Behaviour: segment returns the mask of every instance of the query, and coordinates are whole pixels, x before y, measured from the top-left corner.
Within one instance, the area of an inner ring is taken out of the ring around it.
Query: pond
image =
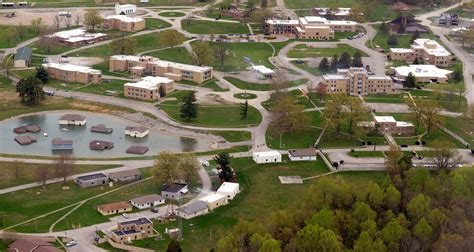
[[[148,147],[149,151],[143,155],[146,156],[154,155],[163,150],[167,150],[178,152],[204,151],[209,149],[209,141],[166,134],[160,131],[150,130],[149,135],[143,138],[133,138],[125,135],[125,126],[141,126],[139,125],[111,115],[84,112],[80,111],[74,111],[72,112],[50,112],[13,118],[0,122],[0,153],[45,156],[59,155],[60,153],[52,151],[52,147],[51,140],[56,137],[68,140],[73,140],[73,149],[71,153],[74,157],[111,158],[137,156],[133,154],[127,154],[126,151],[130,146],[135,145]],[[79,114],[87,117],[87,126],[59,125],[59,118],[65,114]],[[35,124],[41,128],[41,131],[37,133],[29,133],[17,134],[13,132],[14,128],[25,124]],[[91,150],[88,143],[93,140],[99,140],[113,142],[114,146],[112,149],[100,150]],[[19,135],[26,136],[30,135],[37,138],[37,142],[29,145],[21,145],[14,141],[14,137]],[[113,128],[113,132],[109,134],[95,133],[90,131],[91,127],[99,124],[103,124],[107,127]],[[43,136],[45,132],[49,135],[47,137]]]

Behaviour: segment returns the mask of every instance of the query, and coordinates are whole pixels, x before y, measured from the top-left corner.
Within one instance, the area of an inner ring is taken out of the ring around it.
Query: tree
[[[184,38],[182,34],[177,31],[173,29],[168,29],[170,30],[166,30],[160,33],[159,39],[162,44],[168,47],[174,48],[174,47],[178,45],[182,42]]]
[[[417,29],[413,34],[410,40],[410,44],[413,44],[414,41],[420,37],[419,31]]]
[[[72,21],[73,21],[71,16],[66,16],[63,20],[66,27],[67,28],[69,29],[72,23]]]
[[[42,83],[45,84],[49,81],[49,74],[46,69],[42,66],[38,66],[37,68],[36,66],[36,72],[35,77],[40,80],[41,80]]]
[[[268,0],[261,0],[261,4],[260,7],[263,8],[267,8],[268,4]]]
[[[438,170],[445,170],[454,168],[462,162],[462,157],[458,151],[453,143],[448,141],[435,141],[432,148],[433,154],[431,158],[433,163]]]
[[[413,122],[414,122],[415,128],[415,134],[418,134],[419,129],[422,121],[422,117],[423,115],[421,110],[420,107],[417,106],[418,100],[413,101],[415,100],[408,99],[407,102],[407,104],[409,108],[410,113],[408,115],[408,119]]]
[[[10,72],[14,65],[14,57],[12,53],[11,55],[7,55],[3,57],[2,63],[1,65],[4,70],[5,68],[6,77],[9,78],[10,76]]]
[[[331,60],[330,66],[332,71],[336,71],[338,66],[338,54],[334,54]]]
[[[457,66],[454,68],[453,75],[453,80],[457,82],[458,82],[462,81],[464,77],[463,76],[463,71],[461,66]]]
[[[224,71],[224,63],[228,53],[228,43],[221,39],[221,40],[217,42],[217,43],[214,47],[214,55],[217,60],[220,64],[221,70]]]
[[[283,95],[276,99],[271,109],[271,120],[270,127],[276,131],[273,131],[277,134],[292,133],[296,131],[301,129],[301,127],[308,124],[309,120],[308,115],[302,111],[304,111],[304,106],[298,104],[293,97],[287,95]]]
[[[103,23],[103,19],[98,9],[88,9],[84,15],[84,25],[89,28],[93,31],[95,31],[95,29]]]
[[[50,28],[45,28],[41,30],[40,35],[40,40],[38,41],[39,47],[45,51],[46,51],[47,54],[51,54],[54,48],[59,44],[57,38],[53,36],[54,37],[48,36],[54,31]]]
[[[351,59],[350,55],[346,52],[343,52],[340,57],[338,61],[337,66],[339,68],[346,69],[350,67],[351,65]]]
[[[353,57],[351,65],[353,67],[363,67],[362,56],[360,52],[361,51],[356,51]]]
[[[53,21],[53,23],[56,29],[56,31],[60,31],[59,30],[61,26],[61,21],[59,16],[57,15],[55,15]]]
[[[316,92],[319,98],[319,100],[321,103],[323,99],[324,99],[327,92],[327,88],[325,84],[321,82],[317,85]]]
[[[385,207],[395,212],[398,212],[400,206],[401,200],[401,193],[392,185],[390,185],[385,191],[384,199],[384,203]]]
[[[323,73],[328,72],[330,68],[329,61],[325,56],[321,61],[318,67],[320,72]]]
[[[169,243],[166,251],[169,252],[181,252],[183,251],[179,242],[175,239],[171,239]]]
[[[416,79],[415,75],[411,72],[410,71],[405,80],[405,86],[409,88],[414,88],[416,85]]]
[[[422,217],[427,215],[430,209],[430,197],[426,196],[423,194],[419,194],[415,197],[407,204],[406,209],[409,216],[414,222],[418,222]]]
[[[335,95],[331,95],[331,99],[327,103],[324,111],[323,112],[324,119],[329,129],[333,130],[335,132],[336,138],[339,138],[343,123],[345,122],[345,118],[344,107],[347,102],[347,95],[343,94],[337,94]]]
[[[40,80],[35,77],[31,76],[26,79],[21,79],[18,83],[16,87],[16,92],[19,93],[22,102],[28,105],[37,105],[44,97],[43,88],[43,84]]]
[[[241,120],[245,121],[245,123],[247,122],[248,114],[248,102],[247,100],[243,103],[241,103],[240,110]]]
[[[396,36],[392,35],[390,35],[387,40],[387,44],[391,46],[394,46],[398,44],[398,41]]]
[[[393,178],[394,177],[401,174],[403,171],[400,166],[400,161],[402,157],[402,153],[400,148],[396,145],[390,145],[388,150],[386,151],[385,152],[385,166],[386,166],[390,176]]]
[[[189,121],[194,118],[198,117],[198,106],[196,102],[195,93],[196,92],[191,92],[183,98],[181,105],[180,112],[180,116],[187,121]]]
[[[413,230],[414,235],[423,242],[421,243],[423,244],[426,246],[426,245],[430,239],[433,231],[431,227],[425,218],[421,218],[421,219],[415,226]]]
[[[36,168],[36,176],[39,182],[43,187],[45,186],[47,181],[49,178],[49,169],[47,166],[43,165],[42,165]]]
[[[382,230],[382,237],[385,242],[387,245],[388,251],[398,251],[399,249],[400,239],[401,241],[403,234],[404,236],[404,228],[399,224],[397,220],[391,220]]]
[[[169,151],[162,151],[156,156],[154,167],[152,168],[152,172],[156,181],[160,183],[169,184],[173,183],[176,179],[183,179],[189,182],[191,174],[193,174],[199,167],[199,163],[194,155],[177,155]]]
[[[198,65],[210,65],[213,61],[213,52],[208,42],[202,41],[198,41],[192,44],[192,48],[194,53],[193,58],[194,63]]]
[[[17,38],[16,29],[12,27],[7,27],[4,33],[5,39],[6,37],[7,46],[11,46],[11,45],[16,39]]]
[[[386,251],[386,249],[385,245],[382,240],[379,239],[373,240],[369,233],[366,231],[362,231],[357,241],[355,241],[354,246],[354,251],[356,252],[379,251]]]
[[[443,119],[440,114],[441,113],[441,109],[438,103],[432,100],[424,99],[419,99],[416,104],[419,108],[422,115],[422,120],[426,128],[428,135],[434,127],[443,123]]]
[[[19,179],[22,174],[21,162],[20,162],[17,161],[12,163],[13,168],[13,172],[14,178],[16,181]]]
[[[357,98],[352,97],[347,99],[347,103],[346,107],[348,108],[348,111],[346,115],[346,119],[348,127],[348,132],[350,137],[352,136],[359,123],[365,120],[369,114],[369,109],[365,106],[361,100]]]
[[[236,180],[235,179],[235,175],[233,170],[230,165],[230,160],[231,158],[228,152],[219,152],[213,159],[216,163],[216,168],[218,169],[219,173],[219,178],[220,178],[222,182],[227,182]]]
[[[80,24],[82,20],[81,17],[82,16],[77,15],[75,17],[75,24],[77,28]]]
[[[386,23],[385,20],[383,20],[379,28],[379,31],[384,34],[388,33],[388,28]]]
[[[269,8],[261,8],[251,12],[250,16],[250,20],[254,23],[259,24],[262,29],[264,29],[266,24],[266,20],[267,20],[275,16],[275,15],[271,9]]]
[[[355,21],[359,23],[363,23],[366,21],[364,17],[362,8],[359,4],[355,3],[353,4],[352,4],[350,12],[350,19]]]
[[[137,42],[136,40],[130,37],[126,37],[122,35],[123,36],[119,39],[115,40],[111,43],[110,44],[110,50],[112,55],[135,55],[136,52]]]
[[[297,233],[296,239],[296,243],[297,251],[342,251],[343,246],[338,237],[332,230],[326,230],[316,225],[307,225]]]
[[[71,156],[70,156],[66,154],[61,154],[58,159],[57,158],[54,162],[54,167],[56,176],[59,177],[63,178],[63,184],[66,184],[67,177],[68,177],[73,173],[74,167],[74,160],[72,160]]]
[[[36,32],[37,35],[39,35],[43,27],[43,22],[42,18],[37,18],[32,20],[31,21],[31,25]]]

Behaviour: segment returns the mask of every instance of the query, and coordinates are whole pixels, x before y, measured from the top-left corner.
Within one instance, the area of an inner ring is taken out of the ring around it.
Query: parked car
[[[158,213],[158,208],[153,208],[150,210],[154,213]]]
[[[305,62],[305,60],[299,59],[295,61],[297,64],[304,64]]]
[[[122,215],[123,218],[128,219],[129,218],[128,214],[124,213]]]
[[[201,164],[206,167],[209,167],[210,165],[209,161],[205,160],[201,161]]]
[[[77,242],[73,240],[69,242],[68,241],[65,245],[67,246],[65,247],[71,247],[77,245]]]

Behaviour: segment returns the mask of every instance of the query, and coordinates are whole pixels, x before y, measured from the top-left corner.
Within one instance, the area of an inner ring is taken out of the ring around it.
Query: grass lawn
[[[8,247],[13,241],[13,240],[4,239],[0,239],[0,251],[7,251]]]
[[[159,16],[168,17],[180,17],[185,16],[185,13],[179,12],[167,11],[165,12],[161,12],[160,11]]]
[[[466,146],[465,146],[440,129],[438,128],[434,129],[430,133],[423,136],[422,140],[425,141],[426,141],[426,146],[429,147],[433,146],[433,143],[436,141],[444,141],[451,142],[457,146],[459,148],[466,148]]]
[[[187,20],[182,20],[181,23],[184,30],[191,33],[198,34],[211,34],[209,33],[217,34],[221,34],[236,33],[245,34],[249,33],[248,27],[239,23],[233,23],[213,21],[197,20],[192,20],[190,25]]]
[[[191,55],[190,55],[184,47],[176,47],[174,48],[170,48],[146,53],[147,56],[151,56],[159,58],[163,60],[166,60],[181,63],[188,64],[192,64],[193,62]]]
[[[118,96],[123,96],[124,88],[124,84],[128,81],[116,80],[111,80],[111,82],[105,82],[98,84],[90,84],[77,89],[77,91],[96,94],[105,95],[111,95],[106,92],[107,91],[115,91]]]
[[[313,48],[309,47],[303,44],[299,44],[301,45],[297,45],[290,50],[287,56],[291,58],[295,58],[318,57],[331,57],[336,54],[340,55],[345,52],[349,53],[352,57],[358,50],[361,53],[362,57],[366,57],[368,55],[363,52],[348,45],[344,44],[338,44],[336,48],[319,48],[321,47]]]
[[[335,133],[329,130],[326,130],[318,145],[319,148],[323,148],[344,147],[354,147],[359,146],[361,145],[361,141],[354,137],[351,138],[347,135],[340,134],[339,138],[336,138]]]
[[[213,13],[212,14],[207,12],[206,11],[205,16],[209,18],[215,19],[219,18],[217,19],[230,20],[236,20],[231,16],[223,15],[219,13],[218,14],[218,10]]]
[[[431,91],[427,90],[410,90],[410,92],[414,98],[421,98],[435,100],[439,104],[441,108],[449,111],[462,112],[466,110],[467,106],[467,102],[464,96],[460,96],[459,97],[457,93],[453,93],[452,96],[446,93],[436,92]],[[433,88],[439,88],[440,86],[438,85]]]
[[[277,42],[270,42],[270,43],[275,49],[275,54],[278,54],[279,51],[287,45],[292,42],[299,41],[318,42],[335,42],[340,40],[341,39],[345,39],[348,37],[350,37],[357,34],[359,32],[337,32],[339,33],[335,33],[335,36],[333,40],[325,40],[323,41],[311,39],[289,39],[285,41]]]
[[[61,54],[74,49],[75,48],[59,43],[57,43],[53,46],[52,46],[50,51],[48,53],[47,49],[41,46],[40,46],[39,42],[35,42],[29,45],[29,47],[31,47],[33,51],[34,54],[45,55],[54,55]]]
[[[316,128],[309,128],[299,129],[301,130],[296,132],[290,133],[286,133],[281,135],[281,147],[280,144],[280,135],[273,133],[273,129],[269,128],[266,133],[266,140],[267,146],[273,149],[280,149],[303,148],[308,148],[314,143],[321,133],[322,129]]]
[[[251,132],[245,131],[211,131],[212,134],[216,135],[221,136],[230,142],[238,142],[251,140]]]
[[[445,117],[445,127],[449,129],[454,132],[468,142],[473,146],[474,146],[474,119],[470,119],[465,117]]]
[[[296,63],[296,59],[295,61],[291,61],[291,62],[293,65],[314,75],[322,75],[322,73],[320,72],[318,67],[312,67],[308,65],[308,62],[303,62],[305,63],[301,64]]]
[[[35,29],[29,26],[23,26],[25,31],[25,35],[21,38],[16,39],[12,38],[10,38],[10,42],[7,33],[14,32],[18,29],[18,26],[8,26],[0,25],[0,48],[8,48],[13,47],[22,42],[28,40],[37,36]],[[2,15],[4,14],[3,12]]]
[[[352,157],[369,158],[373,157],[380,158],[378,157],[382,158],[385,157],[383,152],[379,151],[356,151],[352,152],[348,152],[348,155]]]
[[[257,95],[250,93],[237,93],[233,95],[236,98],[240,99],[244,99],[248,100],[257,98]]]
[[[128,250],[124,250],[113,247],[109,244],[109,243],[105,242],[99,245],[96,246],[99,247],[109,252],[125,252]]]
[[[373,38],[372,43],[375,47],[377,45],[384,49],[388,52],[389,49],[394,47],[401,48],[409,48],[410,46],[410,41],[412,36],[411,34],[405,35],[396,35],[397,41],[397,45],[393,46],[387,44],[387,41],[390,35],[387,33],[383,33],[379,31],[380,29],[380,24],[379,24],[372,25],[377,32],[376,36]],[[430,33],[421,33],[419,38],[428,38],[432,39],[437,40],[437,38],[434,34]]]
[[[161,29],[166,28],[171,26],[171,24],[166,21],[162,20],[163,19],[151,18],[145,18],[145,27],[149,29]]]
[[[404,92],[402,92],[398,94],[370,94],[366,96],[364,96],[364,100],[369,103],[406,103],[409,98],[407,94]]]
[[[248,90],[261,91],[269,91],[273,89],[273,85],[268,83],[264,84],[254,83],[243,81],[237,78],[233,77],[224,77],[224,78],[235,86],[240,89]],[[302,79],[294,81],[288,83],[289,88],[290,87],[297,86],[305,84],[307,81],[307,79]]]
[[[227,88],[223,88],[218,85],[214,79],[213,81],[209,81],[202,83],[204,84],[198,85],[201,87],[209,88],[217,92],[224,92],[230,90]]]

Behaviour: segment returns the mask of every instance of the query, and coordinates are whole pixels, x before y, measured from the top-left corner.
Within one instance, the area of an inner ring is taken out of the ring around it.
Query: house
[[[64,250],[62,250],[57,248],[52,244],[48,242],[31,238],[25,238],[27,237],[20,239],[16,240],[8,246],[7,252],[60,252]]]
[[[253,152],[253,159],[257,164],[268,163],[277,163],[282,162],[282,157],[279,151],[265,151],[263,152]]]
[[[42,130],[41,129],[39,126],[38,126],[34,124],[26,124],[28,125],[23,125],[15,128],[12,130],[16,133],[25,133],[29,132],[32,133],[36,133]]]
[[[149,148],[145,146],[129,146],[131,147],[127,148],[126,153],[133,154],[142,155],[146,153],[147,151],[148,153]]]
[[[73,140],[67,140],[59,138],[53,138],[51,142],[52,144],[52,150],[55,151],[69,150],[73,150]]]
[[[164,198],[169,199],[177,199],[181,197],[187,193],[188,191],[188,185],[184,184],[180,184],[174,183],[175,184],[167,185],[162,189],[161,194]]]
[[[145,19],[138,17],[132,17],[121,15],[112,15],[104,18],[103,27],[106,29],[112,29],[119,30],[123,32],[136,32],[145,29]]]
[[[449,67],[452,62],[452,54],[448,51],[435,40],[427,39],[415,39],[413,43],[409,49],[403,48],[390,48],[389,54],[390,60],[395,60],[404,61],[408,63],[412,63],[417,60],[426,64],[434,65],[438,67]]]
[[[77,177],[75,181],[80,187],[84,188],[96,186],[106,185],[108,182],[108,178],[105,174],[101,173],[97,173],[93,174]]]
[[[121,5],[119,2],[115,4],[115,14],[118,15],[124,15],[135,14],[136,12],[136,6],[132,4],[127,4]]]
[[[205,202],[207,205],[209,210],[211,211],[216,208],[221,206],[224,205],[228,204],[228,199],[227,195],[220,194],[216,193],[211,193],[201,198],[199,198],[199,200]]]
[[[86,124],[86,120],[87,121],[85,116],[77,114],[64,114],[66,115],[62,115],[59,119],[59,125],[70,125],[83,126]]]
[[[117,226],[117,230],[112,232],[112,240],[118,243],[126,243],[130,242],[134,240],[138,240],[153,236],[153,222],[146,217],[142,217],[137,219],[128,221],[119,222]]]
[[[102,82],[101,70],[95,70],[90,67],[71,64],[51,63],[47,63],[42,65],[47,71],[51,79],[55,79],[66,82],[74,82],[86,84],[92,83],[97,84]]]
[[[108,35],[103,33],[90,33],[86,31],[86,30],[82,28],[77,28],[79,29],[75,29],[57,32],[47,36],[58,42],[64,44],[68,46],[74,47],[93,44],[104,40],[108,39]]]
[[[111,149],[114,147],[114,143],[112,142],[105,141],[101,140],[93,140],[89,142],[89,148],[92,150],[100,150]]]
[[[400,81],[405,81],[409,74],[412,73],[415,77],[417,83],[447,83],[451,76],[453,72],[449,70],[441,69],[433,65],[411,65],[407,66],[403,66],[392,68],[391,71],[394,71],[394,79]]]
[[[130,136],[136,138],[142,138],[148,135],[149,133],[149,129],[143,126],[127,126],[125,129],[125,134],[126,136]]]
[[[152,194],[150,195],[144,196],[136,198],[129,200],[130,204],[140,209],[143,209],[152,207],[163,204],[165,203],[165,199],[161,196],[157,194]]]
[[[28,145],[32,143],[37,142],[37,138],[33,136],[16,136],[14,139],[15,141],[21,145]]]
[[[173,92],[175,87],[174,81],[168,78],[162,77],[146,76],[141,81],[134,83],[124,83],[124,96],[137,99],[148,100],[156,100]]]
[[[271,69],[263,65],[253,65],[252,67],[252,71],[255,72],[258,78],[263,80],[268,79],[272,79],[275,72]]]
[[[459,15],[456,13],[442,13],[438,21],[440,25],[451,25],[455,26],[459,25]]]
[[[220,194],[227,196],[228,199],[231,200],[240,192],[239,187],[239,183],[225,182],[218,188],[217,193]]]
[[[109,174],[109,177],[112,181],[121,183],[123,184],[133,182],[142,179],[142,176],[139,170],[137,169],[133,169],[131,170],[127,170],[118,172],[114,172]]]
[[[414,33],[417,31],[420,33],[426,33],[430,30],[428,28],[422,25],[417,21],[416,21],[414,16],[410,14],[406,14],[408,15],[402,15],[398,17],[387,23],[389,32],[391,34],[395,34]]]
[[[97,208],[98,212],[105,216],[108,215],[118,214],[120,213],[131,212],[133,209],[132,205],[125,201],[120,201],[122,202],[117,202],[106,204],[101,205],[97,206]]]
[[[16,68],[20,68],[29,67],[30,63],[31,63],[32,53],[32,49],[28,47],[20,47],[15,54],[14,59],[14,67]]]
[[[92,126],[90,131],[93,132],[98,133],[109,134],[113,132],[113,128],[109,128],[107,127],[103,124],[97,124],[99,125]]]
[[[309,148],[305,149],[293,149],[288,151],[288,156],[291,161],[313,161],[317,159],[317,156],[316,149],[312,148]]]
[[[378,134],[384,135],[382,134],[388,133],[394,135],[401,135],[405,136],[409,135],[413,135],[415,131],[414,125],[412,123],[401,121],[396,121],[393,116],[374,116],[374,120],[371,122],[362,122],[357,125],[364,128],[367,131],[374,131]]]
[[[177,207],[176,214],[180,217],[186,219],[190,219],[194,217],[207,214],[209,211],[207,204],[208,203],[198,200],[193,202],[192,202],[178,208]]]

